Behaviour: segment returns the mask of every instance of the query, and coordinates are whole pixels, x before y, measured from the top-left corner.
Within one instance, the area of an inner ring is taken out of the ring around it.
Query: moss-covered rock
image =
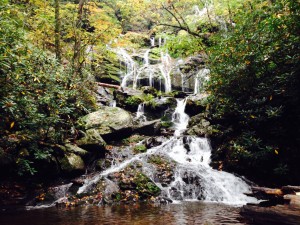
[[[88,151],[85,150],[81,148],[76,145],[70,144],[65,144],[65,148],[66,152],[71,153],[78,154],[76,155],[84,156],[88,154]]]
[[[105,140],[109,140],[113,137],[120,139],[124,136],[129,135],[131,130],[132,130],[133,124],[132,116],[126,111],[122,109],[117,107],[113,107],[103,106],[102,108],[95,112],[89,114],[79,119],[78,123],[85,132],[84,138],[78,141],[80,145],[95,144],[95,142],[104,144],[104,143],[101,137]]]
[[[78,146],[83,146],[83,148],[90,147],[103,147],[107,144],[106,143],[103,139],[99,133],[100,132],[96,129],[90,129],[85,132],[84,131],[84,136],[80,139],[76,141],[76,142]]]
[[[187,113],[190,117],[191,115],[191,117],[204,112],[206,107],[199,99],[194,99],[188,98],[186,104],[185,113]]]
[[[61,170],[66,173],[77,173],[84,172],[85,168],[85,166],[84,162],[81,157],[73,153],[68,153],[70,154],[66,154],[63,158],[59,160],[60,164]]]
[[[210,123],[207,119],[206,121],[204,114],[198,114],[198,115],[191,117],[190,121],[189,119],[188,130],[185,132],[189,135],[191,135],[202,136],[211,135],[213,131],[212,126],[211,128]]]
[[[137,153],[143,153],[147,151],[147,148],[145,144],[139,144],[134,147],[134,152]]]
[[[120,129],[131,126],[132,124],[132,118],[130,114],[126,111],[120,108],[116,107],[111,107],[103,106],[102,108],[95,112],[89,114],[79,119],[78,123],[83,126],[85,130],[94,129],[96,129],[99,133],[101,135],[107,134]]]

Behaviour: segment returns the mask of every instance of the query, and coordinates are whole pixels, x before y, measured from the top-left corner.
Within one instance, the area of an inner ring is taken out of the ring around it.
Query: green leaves
[[[275,176],[289,171],[292,178],[300,167],[296,165],[300,159],[300,155],[296,146],[300,146],[295,134],[300,132],[300,123],[299,116],[300,112],[299,87],[299,75],[300,39],[299,31],[300,5],[296,6],[294,0],[272,2],[266,1],[256,1],[243,7],[244,11],[232,16],[237,25],[231,28],[225,37],[221,34],[212,37],[213,45],[209,50],[211,79],[207,88],[211,94],[209,98],[212,118],[222,121],[233,126],[233,130],[225,140],[230,139],[229,143],[222,143],[230,149],[233,157],[238,157],[240,161],[239,168],[250,174],[253,166],[264,172]],[[248,136],[249,132],[253,134]]]
[[[37,172],[35,168],[38,161],[48,159],[55,152],[46,148],[44,144],[49,145],[60,143],[67,139],[74,139],[76,134],[71,132],[74,128],[74,121],[79,117],[85,114],[95,107],[95,100],[93,95],[90,90],[94,89],[92,83],[87,80],[85,71],[83,71],[82,77],[75,76],[72,69],[67,65],[63,66],[57,63],[51,53],[42,50],[30,43],[26,39],[23,23],[18,17],[21,12],[16,5],[11,5],[6,1],[0,0],[0,94],[0,149],[5,149],[5,154],[15,162],[15,169],[20,175],[33,174]],[[21,149],[26,149],[23,151],[18,151]],[[21,154],[21,152],[26,152],[26,154]],[[50,18],[43,18],[47,20]]]

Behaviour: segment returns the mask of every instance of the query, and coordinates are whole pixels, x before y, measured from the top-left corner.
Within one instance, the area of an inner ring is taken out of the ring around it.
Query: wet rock
[[[187,93],[186,93],[182,91],[173,91],[172,94],[174,97],[175,98],[183,98],[187,97]]]
[[[61,168],[62,171],[66,173],[77,173],[84,172],[85,168],[85,164],[81,157],[73,153],[68,153],[70,154],[66,154],[63,158],[59,160]]]
[[[162,204],[166,204],[174,202],[171,200],[173,199],[171,199],[167,197],[159,197],[155,200]]]
[[[204,118],[204,114],[199,114],[197,115],[192,117],[189,122],[188,126],[188,130],[185,132],[189,135],[195,135],[201,137],[201,136],[203,137],[207,135],[211,135],[212,133],[212,127],[210,126],[210,122]]]
[[[154,181],[157,182],[162,183],[160,184],[164,187],[166,187],[175,179],[174,176],[174,172],[173,172],[176,165],[176,163],[160,155],[152,155],[148,158],[147,162],[153,164],[156,170],[156,171],[154,175]]]
[[[65,147],[67,152],[76,154],[82,156],[84,156],[88,154],[88,151],[85,150],[81,148],[76,145],[70,144],[65,144]]]
[[[116,107],[110,107],[104,106],[97,111],[89,114],[79,119],[78,123],[87,133],[91,132],[92,140],[101,141],[101,136],[105,140],[109,140],[114,137],[115,138],[121,138],[131,133],[133,124],[132,116],[126,111],[120,108]],[[79,144],[84,145],[83,142]]]
[[[144,94],[150,94],[155,97],[157,97],[157,90],[153,87],[148,86],[144,86],[140,89],[142,90]]]
[[[183,200],[183,197],[181,191],[177,190],[176,188],[172,188],[170,191],[170,195],[171,195],[173,199],[178,200]]]
[[[133,130],[134,132],[145,135],[155,135],[159,133],[161,126],[160,120],[158,118],[157,120],[149,121],[144,122],[134,127]]]
[[[164,140],[165,142],[165,138],[163,137],[162,137],[158,136],[160,137],[151,137],[147,139],[146,139],[145,143],[147,148],[151,148],[159,145],[163,143]]]
[[[201,104],[200,100],[188,98],[186,102],[186,104],[185,113],[186,113],[191,117],[192,117],[199,114],[204,112],[205,110],[205,106],[201,105]]]
[[[90,129],[83,133],[84,136],[80,139],[76,141],[76,144],[81,147],[88,150],[101,149],[103,150],[106,143],[101,136],[98,130],[96,129]]]
[[[114,99],[116,100],[117,106],[118,106],[127,110],[131,112],[136,112],[137,109],[139,104],[143,102],[142,97],[141,97],[143,93],[140,91],[127,88],[123,90],[115,90],[113,93]]]

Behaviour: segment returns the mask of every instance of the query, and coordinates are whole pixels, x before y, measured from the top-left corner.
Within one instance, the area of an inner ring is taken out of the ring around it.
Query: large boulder
[[[66,145],[65,143],[65,148],[68,153],[72,153],[82,156],[84,156],[88,154],[88,151],[85,150],[81,148],[76,145],[71,144],[67,143]]]
[[[161,127],[161,123],[160,119],[156,119],[158,120],[147,121],[140,124],[134,127],[134,132],[145,135],[157,135],[155,134],[159,133]]]
[[[81,157],[73,153],[68,153],[70,154],[65,154],[65,156],[61,159],[59,160],[61,168],[61,170],[65,173],[71,173],[75,174],[76,173],[80,173],[84,172],[85,168],[85,166],[84,162]]]
[[[186,104],[185,113],[186,113],[191,117],[192,117],[199,114],[204,112],[205,110],[205,106],[202,104],[200,99],[194,98],[188,98]]]
[[[78,123],[80,124],[85,131],[85,139],[89,139],[93,142],[101,141],[99,137],[103,137],[104,140],[108,140],[112,138],[122,138],[127,135],[131,133],[133,125],[133,120],[131,115],[126,111],[122,109],[117,107],[112,107],[104,106],[97,111],[89,114],[79,119]],[[83,141],[79,139],[80,145],[85,145],[82,143]],[[89,143],[85,143],[86,146]],[[90,137],[86,136],[90,135]]]
[[[188,128],[186,132],[188,135],[203,136],[211,135],[212,133],[212,128],[209,121],[205,119],[205,117],[203,113],[202,113],[192,117],[191,118],[189,121]]]
[[[100,149],[104,149],[106,143],[103,139],[99,133],[100,132],[96,129],[89,129],[85,131],[87,132],[83,132],[84,136],[80,139],[76,141],[76,144],[81,147],[85,149],[91,151],[89,150]]]

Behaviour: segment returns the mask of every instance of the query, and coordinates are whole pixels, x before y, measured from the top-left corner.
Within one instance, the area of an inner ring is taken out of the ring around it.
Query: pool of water
[[[220,224],[224,225],[229,224],[242,225],[251,224],[239,215],[240,208],[221,204],[197,202],[184,202],[179,204],[159,205],[143,204],[139,204],[104,206],[90,206],[70,208],[49,208],[29,210],[10,210],[0,212],[0,225],[71,225],[75,224],[78,225],[105,224],[109,225],[113,224],[132,225],[174,225],[196,224],[211,225]]]

